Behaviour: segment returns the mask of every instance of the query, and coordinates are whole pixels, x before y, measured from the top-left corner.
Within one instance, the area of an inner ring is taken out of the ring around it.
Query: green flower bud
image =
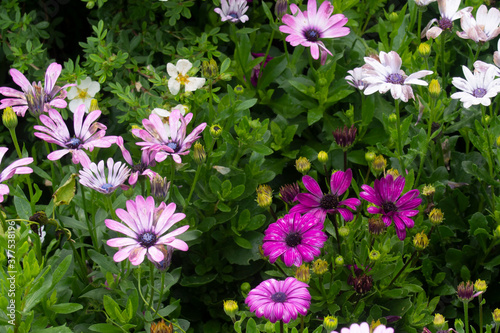
[[[220,125],[216,124],[215,124],[210,127],[210,134],[211,134],[213,138],[217,138],[221,135],[222,131],[222,127]]]
[[[327,332],[328,332],[332,331],[336,329],[338,325],[338,321],[337,317],[331,316],[326,316],[323,321],[323,325]]]
[[[16,114],[11,107],[8,107],[4,109],[2,116],[2,120],[5,127],[10,130],[14,130],[17,127],[18,123],[18,119]]]
[[[344,258],[341,256],[337,256],[335,259],[335,264],[338,266],[342,266],[344,263]]]

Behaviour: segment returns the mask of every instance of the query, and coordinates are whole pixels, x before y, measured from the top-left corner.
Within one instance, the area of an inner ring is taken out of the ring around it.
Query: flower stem
[[[165,277],[165,273],[163,270],[161,273],[161,282],[160,293],[158,301],[158,305],[157,306],[154,315],[153,313],[153,318],[155,317],[158,312],[161,302],[163,296],[164,288]]]
[[[441,67],[442,85],[442,90],[446,92],[446,87],[447,83],[446,74],[445,54],[445,48],[446,36],[445,32],[442,32],[440,36],[440,52],[441,60],[440,58],[441,63]]]
[[[434,119],[434,103],[435,99],[431,98],[430,106],[429,111],[429,116],[427,134],[426,142],[427,144],[425,145],[421,154],[420,164],[415,183],[418,187],[420,177],[423,167],[424,162],[427,155],[428,147],[430,144],[430,139],[432,130],[432,126]]]
[[[468,302],[466,301],[463,302],[464,306],[464,318],[465,332],[468,333],[469,333],[468,313]]]
[[[269,42],[265,53],[264,58],[261,63],[260,66],[259,76],[258,79],[262,76],[264,66],[270,51],[271,46],[274,39],[275,31],[273,28],[272,30]],[[258,82],[257,84],[259,87],[259,79],[257,82]]]
[[[153,308],[154,290],[154,266],[153,262],[149,261],[150,275],[150,283],[151,293],[149,302],[149,306],[152,308]]]
[[[193,182],[192,182],[189,194],[185,202],[185,206],[184,206],[183,210],[184,212],[189,205],[191,199],[194,192],[195,187],[197,183],[200,173],[202,165],[198,165]],[[171,185],[172,187],[172,184]]]
[[[397,279],[408,266],[409,266],[411,262],[412,264],[414,257],[420,253],[420,251],[414,251],[412,254],[412,256],[410,258],[396,275],[385,289],[389,288]]]
[[[169,191],[168,200],[172,201],[173,194],[172,190],[173,192],[175,174],[176,164],[174,160],[172,158],[171,163],[171,169],[170,184]]]
[[[482,294],[478,295],[479,305],[479,313],[480,329],[480,333],[483,333],[483,313],[482,298]]]
[[[22,152],[21,150],[18,142],[16,133],[14,129],[9,129],[10,134],[12,139],[17,153],[19,158],[21,159],[22,157]],[[30,175],[28,175],[27,178],[27,183],[30,199],[30,204],[32,212],[33,213],[35,213],[35,202],[33,202],[33,192],[31,180]]]
[[[328,214],[331,216],[333,215],[333,218],[331,218],[332,222],[333,222],[336,233],[337,242],[338,250],[339,255],[343,255],[341,253],[341,249],[340,238],[338,229],[337,218],[337,214],[335,213],[333,214]]]
[[[397,144],[398,154],[398,158],[400,165],[402,174],[404,175],[405,173],[406,168],[404,162],[402,149],[403,147],[401,133],[401,127],[399,101],[397,98],[395,101],[397,122],[396,126],[397,126],[397,137],[398,146]]]
[[[280,321],[280,333],[283,333],[284,331],[284,326],[283,321]]]

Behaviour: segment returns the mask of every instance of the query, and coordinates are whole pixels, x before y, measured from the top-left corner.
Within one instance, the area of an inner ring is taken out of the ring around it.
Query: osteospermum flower
[[[116,209],[116,214],[125,224],[116,221],[111,219],[106,219],[105,223],[108,228],[121,233],[129,237],[113,238],[108,240],[107,245],[114,247],[118,247],[119,251],[113,256],[114,262],[120,262],[128,258],[132,264],[136,266],[142,263],[146,255],[151,262],[160,263],[165,257],[161,247],[166,245],[179,250],[184,251],[188,251],[188,245],[183,241],[175,237],[185,232],[190,227],[187,225],[180,227],[170,232],[166,233],[173,225],[185,218],[185,214],[181,213],[175,213],[176,207],[176,203],[171,203],[167,206],[163,201],[156,209],[154,199],[151,195],[145,199],[141,196],[137,196],[135,200],[128,200],[126,203],[127,210],[121,209]]]
[[[464,74],[466,79],[455,77],[452,80],[452,84],[458,89],[462,90],[451,95],[451,98],[460,100],[465,108],[469,108],[472,105],[480,105],[489,106],[491,103],[491,98],[494,98],[500,91],[500,79],[494,79],[498,72],[497,68],[491,65],[492,66],[478,67],[483,69],[475,70],[473,74],[466,66],[462,66]]]
[[[221,0],[221,8],[215,8],[214,11],[221,16],[221,22],[229,21],[233,23],[241,22],[243,23],[249,20],[249,17],[245,14],[248,9],[247,0]]]
[[[2,184],[4,181],[10,179],[15,174],[29,174],[34,171],[29,167],[24,166],[33,162],[33,158],[29,157],[26,158],[22,158],[15,161],[8,166],[0,172],[0,199],[0,203],[3,202],[4,196],[9,194],[9,189],[8,185]],[[6,147],[0,147],[0,164],[8,148]]]
[[[415,0],[415,3],[419,6],[426,6],[433,2],[437,1],[435,0]]]
[[[173,109],[169,117],[170,133],[167,133],[159,116],[155,114],[151,114],[148,119],[143,119],[143,124],[145,129],[132,129],[132,133],[136,136],[144,140],[144,142],[139,142],[136,144],[144,147],[142,149],[148,151],[151,159],[155,158],[157,162],[161,162],[169,156],[173,158],[176,163],[181,163],[180,155],[188,155],[190,146],[201,136],[199,136],[206,126],[206,123],[200,124],[186,137],[186,129],[187,125],[191,120],[194,114],[188,113],[184,118],[181,114],[179,110]]]
[[[345,79],[346,80],[348,84],[357,89],[362,90],[368,85],[363,81],[364,75],[364,71],[362,67],[357,67],[352,70],[348,70],[347,73],[351,75],[346,76]]]
[[[381,324],[375,327],[373,331],[373,332],[370,330],[370,326],[365,322],[364,322],[360,324],[355,323],[353,324],[348,328],[342,328],[339,333],[390,333],[394,333],[394,329]],[[339,332],[333,331],[330,333],[337,333]]]
[[[268,55],[264,61],[258,64],[252,69],[250,81],[253,86],[256,87],[258,83],[259,78],[262,76],[261,72],[265,67],[269,61],[273,59],[274,58]],[[266,55],[263,53],[252,53],[252,57],[256,58],[260,57],[264,57]]]
[[[305,187],[310,193],[300,193],[295,197],[295,201],[299,201],[299,204],[293,207],[289,213],[310,213],[315,215],[322,221],[324,221],[327,213],[340,213],[346,222],[353,220],[353,214],[348,208],[355,210],[358,205],[360,205],[360,200],[352,197],[341,201],[341,197],[351,184],[352,176],[352,172],[350,168],[345,171],[338,171],[332,174],[330,181],[331,193],[323,194],[321,189],[316,180],[309,176],[303,176],[302,180]]]
[[[192,67],[192,63],[185,59],[181,59],[177,61],[176,66],[169,62],[167,65],[167,72],[170,77],[168,82],[168,86],[170,91],[173,95],[177,95],[179,93],[181,86],[184,86],[186,92],[190,92],[195,91],[200,88],[205,84],[205,78],[190,77],[187,73]]]
[[[72,153],[72,160],[75,165],[79,163],[84,167],[88,167],[91,163],[90,159],[84,150],[93,151],[94,147],[105,148],[109,147],[116,142],[116,136],[105,136],[106,126],[96,121],[102,113],[98,110],[90,112],[84,120],[83,119],[85,112],[85,105],[81,104],[77,109],[74,115],[74,136],[71,138],[68,128],[59,112],[53,109],[49,110],[48,115],[44,114],[40,115],[40,120],[44,126],[35,124],[34,129],[39,132],[34,133],[35,136],[48,142],[56,144],[64,148],[50,153],[47,157],[51,161],[59,159],[68,153]]]
[[[116,143],[119,147],[125,160],[131,167],[131,172],[129,180],[129,185],[135,185],[140,175],[144,176],[148,176],[152,179],[156,173],[148,168],[156,165],[156,161],[150,155],[147,151],[143,150],[141,157],[141,162],[137,164],[134,164],[130,152],[125,148],[123,139],[120,135],[116,139]]]
[[[365,68],[365,74],[363,81],[370,85],[364,89],[364,95],[370,95],[377,91],[381,93],[384,93],[390,90],[391,94],[394,99],[399,99],[405,102],[414,98],[413,91],[411,87],[412,84],[427,86],[428,83],[419,79],[434,72],[427,70],[422,70],[407,76],[404,71],[400,69],[402,64],[401,58],[394,50],[388,53],[381,51],[379,56],[380,60],[369,57],[364,58],[366,63]]]
[[[326,60],[326,54],[332,54],[319,39],[326,38],[334,38],[346,36],[350,33],[350,29],[344,26],[348,20],[343,14],[336,14],[332,16],[334,6],[328,1],[323,1],[318,10],[316,0],[308,0],[307,11],[302,12],[296,4],[291,4],[290,8],[293,15],[287,14],[283,16],[282,21],[284,24],[279,27],[280,31],[289,35],[285,39],[293,46],[302,45],[305,47],[310,47],[311,54],[314,59],[318,59],[321,51],[321,59],[322,65]]]
[[[257,317],[264,317],[273,323],[281,319],[285,323],[289,323],[292,319],[295,320],[299,314],[306,315],[311,303],[311,296],[307,288],[307,284],[292,277],[288,277],[283,281],[278,281],[274,279],[266,280],[262,282],[255,288],[251,290],[245,300],[251,311],[255,313]]]
[[[405,179],[402,175],[395,179],[392,175],[388,175],[380,180],[375,179],[373,188],[368,185],[362,185],[363,192],[360,193],[360,197],[367,201],[379,207],[371,206],[367,208],[368,212],[372,214],[381,214],[383,221],[387,227],[394,221],[397,235],[400,240],[404,240],[406,236],[406,228],[413,228],[414,222],[410,217],[415,216],[418,212],[417,207],[421,204],[422,200],[418,198],[419,192],[417,189],[411,190],[401,196],[405,183]]]
[[[99,82],[92,81],[90,77],[86,77],[80,84],[70,87],[67,96],[70,101],[69,105],[69,109],[74,113],[81,104],[85,104],[86,109],[87,113],[90,109],[91,102],[96,93],[100,91],[100,86]]]
[[[11,98],[2,99],[0,102],[0,110],[11,106],[16,114],[23,117],[28,109],[33,115],[38,115],[45,111],[46,113],[51,107],[64,108],[67,106],[65,88],[74,85],[70,84],[60,87],[55,85],[63,67],[56,63],[51,63],[46,71],[45,78],[45,84],[43,88],[41,82],[30,84],[26,77],[19,71],[13,68],[8,70],[13,80],[22,90],[22,93],[16,90],[8,87],[0,87],[0,94]]]
[[[119,186],[124,190],[128,189],[128,186],[124,184],[130,174],[130,170],[126,165],[121,162],[114,162],[112,158],[108,158],[107,163],[108,174],[106,176],[104,168],[104,162],[102,159],[98,164],[92,163],[87,167],[80,170],[80,184],[104,194],[109,194],[115,191]]]
[[[155,108],[150,112],[157,115],[158,115],[161,119],[164,125],[166,133],[170,136],[170,131],[169,118],[171,113],[172,112],[161,108]],[[180,104],[179,104],[172,108],[172,110],[176,109],[179,110],[182,116],[186,116],[185,115],[188,109],[188,107],[184,105]]]
[[[478,9],[476,15],[476,19],[471,15],[462,15],[461,20],[461,27],[463,31],[457,31],[458,36],[464,39],[470,39],[476,42],[485,42],[497,37],[500,33],[500,11],[496,8],[490,8],[489,12],[485,5],[481,5]]]
[[[265,256],[269,256],[269,260],[272,264],[280,257],[287,267],[294,265],[299,267],[303,261],[308,262],[314,260],[314,257],[319,255],[324,244],[327,239],[326,234],[322,231],[323,227],[323,223],[318,218],[311,214],[301,215],[297,213],[295,214],[288,214],[271,225],[266,229],[262,247]]]
[[[422,31],[421,38],[425,35],[428,39],[432,38],[434,39],[438,37],[443,31],[448,31],[452,30],[453,26],[453,21],[462,17],[462,15],[467,15],[472,11],[473,7],[468,7],[458,10],[461,0],[437,0],[440,13],[441,17],[439,20],[435,18],[430,21],[427,25]],[[436,21],[439,25],[431,28],[430,28]]]

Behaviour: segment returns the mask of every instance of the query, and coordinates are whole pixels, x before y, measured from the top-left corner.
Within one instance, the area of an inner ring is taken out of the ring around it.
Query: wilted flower
[[[458,10],[461,0],[437,0],[441,18],[440,20],[436,19],[437,18],[432,19],[422,31],[421,39],[425,35],[428,39],[432,38],[434,39],[438,37],[442,32],[446,30],[450,31],[453,27],[453,21],[460,18],[464,15],[469,15],[473,8],[471,7],[467,7],[461,10]],[[439,25],[431,28],[430,28],[436,21]]]
[[[150,332],[153,333],[173,333],[174,331],[172,323],[170,323],[167,327],[167,325],[164,320],[165,319],[161,319],[161,321],[159,321],[156,323],[151,323]]]
[[[299,157],[296,161],[296,168],[300,173],[305,174],[310,170],[311,164],[309,160],[305,157]]]
[[[493,66],[489,66],[486,71],[480,71],[476,70],[473,74],[466,66],[462,66],[466,79],[455,77],[452,80],[452,84],[458,89],[462,90],[451,95],[451,98],[460,100],[465,108],[469,108],[472,105],[476,105],[480,104],[488,107],[491,103],[491,98],[494,98],[500,91],[500,78],[495,79],[496,74],[496,70]]]
[[[468,283],[462,282],[460,283],[457,289],[457,295],[460,300],[464,302],[468,302],[472,300],[474,298],[483,293],[485,291],[479,291],[475,293],[474,292],[474,285],[469,281],[466,282]]]
[[[174,95],[178,94],[182,84],[185,88],[185,92],[190,92],[195,91],[200,88],[205,84],[206,79],[204,78],[190,77],[187,73],[192,67],[192,63],[185,59],[181,59],[177,61],[176,66],[169,62],[167,65],[167,71],[170,77],[168,81],[168,85],[170,92]]]
[[[321,275],[327,272],[328,270],[329,265],[327,261],[322,259],[318,259],[314,261],[312,265],[312,269],[313,273],[318,274],[316,275]]]
[[[462,15],[461,20],[461,27],[463,31],[457,31],[458,36],[464,39],[470,39],[477,43],[480,42],[486,42],[496,37],[500,34],[500,11],[496,8],[490,8],[489,11],[485,5],[481,5],[478,9],[476,15],[476,19],[471,15]]]
[[[107,168],[108,170],[107,177],[104,168],[104,161],[102,160],[97,164],[92,162],[88,167],[85,167],[79,171],[80,177],[79,182],[83,185],[104,194],[109,194],[115,191],[119,186],[124,190],[128,189],[128,186],[123,184],[130,175],[130,170],[126,165],[121,162],[114,162],[112,158],[108,158],[107,163]]]
[[[100,86],[99,82],[92,81],[90,77],[86,77],[80,84],[76,84],[69,89],[67,95],[70,101],[69,105],[69,109],[74,113],[81,104],[85,104],[85,107],[87,112],[90,110],[91,102],[96,93],[100,91]]]
[[[107,245],[114,247],[118,247],[119,251],[113,256],[114,262],[120,262],[128,258],[133,265],[136,266],[142,263],[146,254],[150,261],[158,263],[165,259],[165,256],[159,247],[168,246],[184,251],[188,251],[188,245],[183,241],[175,237],[185,232],[190,227],[187,225],[180,227],[170,232],[166,233],[174,224],[185,218],[185,214],[181,213],[175,213],[176,203],[171,203],[167,206],[163,201],[156,209],[153,196],[145,198],[138,196],[133,200],[126,201],[127,210],[121,209],[116,209],[116,214],[125,224],[116,221],[111,219],[106,219],[105,223],[108,228],[128,236],[124,238],[112,238],[107,241]]]
[[[214,11],[220,15],[222,22],[229,21],[233,23],[241,22],[244,23],[250,19],[247,15],[244,15],[248,9],[247,0],[221,0],[221,8],[215,8]]]
[[[308,283],[310,279],[310,270],[309,265],[303,263],[303,264],[296,268],[295,278],[300,281],[306,283]]]
[[[287,204],[291,204],[295,199],[296,195],[300,193],[300,189],[298,184],[297,182],[295,183],[286,185],[281,187],[279,193],[280,198]]]
[[[364,270],[360,268],[356,265],[353,267],[349,265],[348,267],[352,271],[348,278],[347,283],[353,287],[355,291],[359,294],[365,294],[370,291],[373,285],[373,277],[366,274]]]
[[[349,27],[344,27],[348,20],[343,14],[336,14],[332,16],[333,8],[332,4],[328,1],[323,1],[318,10],[316,0],[308,0],[307,11],[302,12],[295,3],[291,3],[290,8],[293,15],[287,14],[283,16],[282,21],[284,24],[279,27],[280,31],[287,34],[286,40],[293,46],[301,45],[305,47],[310,47],[311,54],[314,59],[318,59],[321,51],[321,63],[325,64],[327,54],[333,55],[319,39],[324,38],[333,38],[342,37],[348,35],[350,31]]]
[[[262,248],[265,256],[269,256],[269,260],[272,264],[280,257],[287,267],[294,265],[298,267],[304,262],[310,262],[321,253],[321,249],[327,239],[326,234],[322,231],[323,227],[323,223],[318,218],[311,214],[301,215],[297,213],[295,214],[287,214],[276,222],[269,225],[265,232]]]
[[[258,318],[263,316],[273,323],[280,320],[287,324],[291,319],[296,319],[299,313],[305,316],[310,306],[311,300],[311,295],[307,289],[308,285],[299,281],[292,277],[288,277],[283,281],[278,281],[274,279],[265,280],[255,288],[251,290],[245,300],[251,311],[255,313]]]
[[[33,158],[28,157],[26,158],[22,158],[17,160],[13,162],[8,166],[0,172],[0,203],[4,201],[4,195],[9,195],[9,189],[8,185],[2,184],[4,181],[10,179],[15,174],[29,174],[33,172],[32,168],[25,166],[33,162]],[[0,147],[0,164],[8,148],[6,147]]]
[[[343,128],[338,128],[332,133],[337,144],[338,145],[344,149],[349,147],[354,143],[356,136],[357,128],[355,128],[353,123],[349,129],[346,124]]]
[[[257,187],[256,191],[257,195],[257,199],[256,200],[259,206],[259,207],[266,208],[270,206],[271,206],[273,197],[272,194],[272,190],[270,186],[265,184],[262,184]]]
[[[377,217],[373,217],[369,218],[368,222],[369,232],[374,235],[379,235],[383,233],[387,228],[384,222],[380,216],[375,216]]]

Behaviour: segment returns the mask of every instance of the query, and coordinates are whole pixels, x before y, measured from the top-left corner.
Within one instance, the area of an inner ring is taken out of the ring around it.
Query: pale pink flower
[[[458,36],[464,39],[470,39],[476,42],[485,42],[497,37],[500,33],[500,11],[496,8],[490,8],[489,12],[485,5],[481,5],[478,9],[476,15],[476,19],[471,15],[463,15],[461,18],[461,27],[463,31],[457,31]]]
[[[149,152],[146,150],[142,150],[141,160],[138,164],[134,164],[130,152],[125,148],[123,138],[119,135],[116,140],[116,143],[119,147],[125,160],[131,167],[131,173],[128,181],[131,186],[136,184],[140,175],[145,176],[149,176],[151,179],[156,173],[148,168],[156,165],[156,162]]]
[[[130,169],[126,165],[121,162],[114,162],[112,158],[108,158],[107,163],[106,162],[108,171],[106,176],[104,165],[104,161],[102,160],[97,164],[93,163],[79,171],[80,177],[79,182],[83,185],[104,194],[109,194],[115,191],[119,187],[126,191],[129,187],[124,184],[130,173]]]
[[[357,67],[352,70],[348,70],[347,73],[351,75],[346,76],[345,79],[349,85],[360,90],[362,90],[368,86],[368,84],[363,81],[365,75],[364,73],[364,69],[361,67]]]
[[[465,14],[468,14],[472,11],[473,7],[468,7],[458,10],[461,0],[437,0],[440,13],[442,19],[439,20],[435,18],[431,20],[423,30],[422,32],[421,39],[425,35],[428,39],[432,38],[434,39],[438,37],[444,30],[452,30],[453,26],[453,21],[460,18]],[[430,28],[436,21],[439,25],[431,28]]]
[[[425,6],[429,5],[431,3],[437,1],[435,0],[415,0],[415,2],[417,5],[422,7]]]
[[[494,98],[500,91],[500,79],[494,79],[497,74],[497,69],[493,66],[482,68],[484,70],[477,70],[472,73],[466,66],[462,66],[464,74],[466,79],[455,77],[452,80],[452,84],[458,89],[462,90],[451,95],[451,99],[460,99],[464,107],[468,108],[473,105],[480,105],[489,106],[491,103],[491,98]]]
[[[496,66],[500,67],[500,38],[498,41],[497,47],[497,51],[495,51],[493,56],[493,60]]]
[[[15,174],[29,174],[34,171],[29,167],[24,166],[33,162],[33,158],[29,157],[26,158],[22,158],[17,160],[13,162],[8,166],[0,172],[0,183],[4,182],[6,180],[10,179]],[[0,184],[0,203],[4,201],[4,195],[9,195],[9,189],[8,185]],[[8,148],[6,147],[0,147],[0,164]]]
[[[221,16],[221,22],[229,21],[233,23],[241,22],[244,23],[249,20],[249,17],[245,14],[248,9],[247,0],[221,0],[221,8],[215,8],[214,11]]]

